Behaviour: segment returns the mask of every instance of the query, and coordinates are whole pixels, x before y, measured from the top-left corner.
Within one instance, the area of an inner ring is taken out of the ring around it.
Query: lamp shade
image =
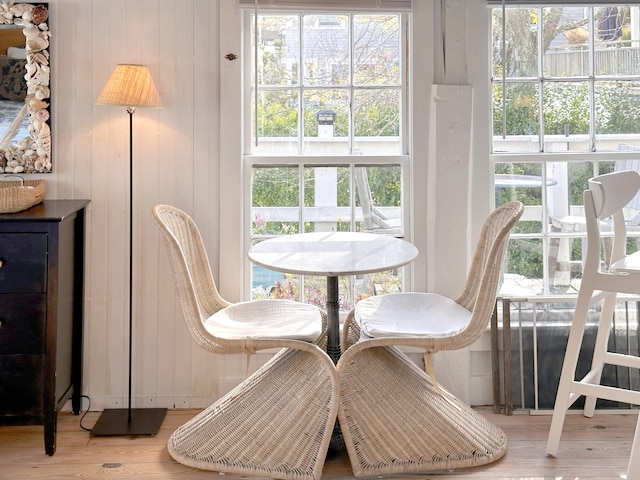
[[[118,64],[111,75],[108,81],[97,100],[97,104],[105,104],[122,105],[131,107],[144,106],[161,106],[161,102],[148,68],[144,65],[124,64]]]

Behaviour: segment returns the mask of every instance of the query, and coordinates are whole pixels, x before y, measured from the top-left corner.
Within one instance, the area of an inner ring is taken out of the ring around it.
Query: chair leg
[[[578,396],[572,394],[571,388],[574,381],[577,364],[584,333],[592,292],[586,285],[582,285],[577,302],[572,324],[570,330],[558,388],[555,403],[546,449],[547,454],[556,455],[567,409],[574,403]]]
[[[636,424],[636,428],[632,445],[630,457],[626,476],[627,480],[640,480],[640,416],[639,416]]]
[[[179,428],[171,436],[168,443],[168,452],[178,462],[195,468],[220,472],[281,479],[312,480],[320,479],[329,444],[337,416],[339,397],[339,385],[337,372],[333,363],[323,351],[315,347],[310,351],[283,349],[262,367],[233,390]]]
[[[605,353],[607,353],[609,336],[617,297],[614,292],[606,297],[603,303],[599,321],[590,374],[592,375],[591,383],[598,384],[600,383],[604,366]],[[584,414],[587,417],[593,417],[595,411],[597,396],[587,396],[585,401]]]
[[[498,460],[506,453],[507,439],[503,431],[441,386],[436,387],[429,376],[410,359],[395,347],[364,347],[366,340],[348,349],[338,364],[341,396],[339,419],[354,475],[358,477],[365,476],[428,472],[483,465]]]

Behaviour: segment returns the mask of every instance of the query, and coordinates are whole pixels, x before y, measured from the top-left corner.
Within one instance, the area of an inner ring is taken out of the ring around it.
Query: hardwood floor
[[[42,426],[0,427],[0,478],[13,480],[99,478],[200,479],[218,478],[219,474],[196,470],[174,462],[166,450],[166,442],[172,431],[197,412],[179,410],[168,412],[159,434],[154,437],[92,437],[80,427],[80,417],[65,413],[59,414],[57,445],[57,452],[51,458],[44,453]],[[444,478],[450,480],[468,478],[503,480],[510,479],[544,480],[589,479],[610,480],[624,478],[637,418],[635,414],[618,414],[598,413],[592,420],[577,414],[568,415],[557,458],[548,457],[544,451],[551,415],[532,416],[520,413],[512,416],[496,415],[488,408],[480,408],[481,412],[491,421],[501,426],[509,438],[509,449],[504,458],[490,465],[470,469],[428,474],[382,477],[397,479],[421,479]],[[326,460],[323,479],[354,479],[346,453],[332,456]],[[92,428],[100,412],[89,412],[83,421],[83,426]],[[239,475],[224,475],[229,480],[247,478]]]

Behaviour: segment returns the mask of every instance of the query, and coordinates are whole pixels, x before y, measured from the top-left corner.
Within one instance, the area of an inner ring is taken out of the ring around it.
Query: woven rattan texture
[[[199,469],[283,479],[320,479],[337,413],[339,398],[337,373],[331,360],[316,346],[308,345],[310,351],[281,350],[271,361],[225,396],[174,432],[168,443],[169,454],[179,462]]]
[[[286,346],[278,339],[262,339],[251,342],[251,350],[245,348],[250,343],[218,336],[205,328],[204,323],[210,316],[231,304],[220,295],[215,282],[202,238],[195,223],[185,212],[168,205],[157,205],[152,210],[152,217],[163,235],[169,256],[179,301],[182,308],[184,320],[196,344],[206,350],[216,353],[252,353],[256,350]],[[321,333],[315,343],[322,348],[326,347],[327,316],[325,311],[318,308],[322,325]],[[262,315],[264,321],[269,322],[267,310]]]
[[[319,479],[337,416],[339,397],[338,375],[335,366],[324,350],[326,346],[326,312],[318,309],[317,321],[321,323],[320,334],[315,343],[272,337],[253,338],[249,332],[242,338],[222,336],[204,326],[209,316],[231,305],[218,293],[201,236],[193,220],[183,211],[167,205],[157,205],[152,210],[152,217],[162,233],[170,256],[177,291],[185,322],[196,344],[213,353],[253,353],[260,349],[282,348],[272,359],[228,394],[174,432],[168,443],[169,452],[174,459],[188,466],[225,473],[235,473],[285,479]],[[276,312],[278,303],[285,302],[295,310],[295,302],[284,300],[261,301],[264,308],[239,308],[253,317],[245,319],[251,324],[270,321],[270,312]],[[308,305],[298,304],[308,312]]]
[[[491,213],[484,222],[464,288],[455,302],[472,311],[472,317],[467,327],[456,335],[432,337],[427,336],[411,337],[377,338],[375,345],[401,345],[421,347],[432,353],[442,350],[453,350],[463,348],[475,342],[485,331],[494,308],[502,266],[508,244],[510,231],[522,215],[524,207],[522,203],[514,201],[503,205]],[[342,345],[345,350],[361,339],[362,335],[355,319],[355,309],[351,309],[346,318],[342,334]]]
[[[358,344],[346,352],[338,365],[340,377],[341,399],[339,419],[353,471],[356,476],[384,475],[417,472],[431,472],[486,464],[501,458],[507,450],[507,439],[504,432],[440,386],[436,386],[425,372],[417,367],[415,363],[394,347],[366,348],[357,352],[362,345]]]
[[[423,472],[481,465],[495,461],[506,453],[507,440],[503,432],[448,392],[394,346],[412,346],[425,349],[426,369],[430,372],[430,355],[440,350],[461,349],[475,342],[487,328],[495,303],[502,266],[511,230],[523,213],[522,202],[510,202],[493,211],[484,223],[464,289],[455,301],[472,312],[468,326],[461,331],[439,336],[422,335],[367,338],[355,320],[354,309],[348,314],[342,334],[344,352],[337,366],[339,372],[341,399],[339,419],[354,474],[360,476]]]
[[[46,182],[43,180],[25,180],[22,186],[21,181],[12,181],[0,181],[0,213],[13,213],[25,210],[43,201],[46,193]]]

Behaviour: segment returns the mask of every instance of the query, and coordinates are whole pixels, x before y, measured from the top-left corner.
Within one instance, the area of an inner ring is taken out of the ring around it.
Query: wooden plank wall
[[[129,158],[128,115],[124,107],[95,105],[95,101],[116,63],[141,63],[149,66],[164,106],[159,109],[139,109],[134,115],[134,341],[133,406],[199,407],[206,406],[247,374],[247,360],[244,356],[220,357],[195,348],[184,326],[176,300],[166,254],[149,214],[153,204],[171,203],[193,215],[203,234],[216,276],[218,269],[219,231],[218,179],[219,163],[219,37],[218,32],[219,0],[51,0],[52,62],[54,174],[47,176],[49,198],[91,198],[87,224],[86,311],[84,346],[84,392],[92,398],[92,408],[126,406],[128,366],[128,239],[129,209],[128,192]],[[254,370],[264,357],[252,358],[249,368]]]

